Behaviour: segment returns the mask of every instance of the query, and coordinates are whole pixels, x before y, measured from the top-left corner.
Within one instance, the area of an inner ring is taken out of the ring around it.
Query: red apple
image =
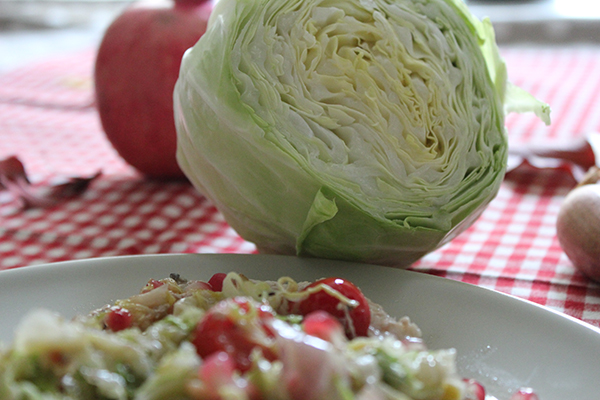
[[[161,179],[183,179],[184,175],[176,162],[176,133],[173,112],[173,90],[178,77],[182,56],[187,49],[193,46],[206,31],[207,22],[213,4],[206,0],[176,0],[168,1],[135,3],[118,16],[106,30],[98,51],[95,65],[94,78],[97,107],[104,132],[113,146],[123,159],[147,177]]]

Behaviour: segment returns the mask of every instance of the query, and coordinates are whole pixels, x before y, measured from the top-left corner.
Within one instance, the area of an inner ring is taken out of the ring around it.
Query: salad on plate
[[[214,274],[208,281],[187,280],[175,273],[164,279],[152,279],[136,294],[69,320],[43,308],[30,312],[16,329],[14,343],[0,349],[0,398],[7,400],[42,400],[69,399],[112,400],[279,399],[301,400],[315,399],[364,400],[368,399],[427,400],[493,400],[480,383],[457,373],[454,349],[427,349],[418,326],[407,317],[392,317],[379,305],[371,301],[351,282],[338,277],[330,277],[311,282],[298,282],[287,276],[274,281],[255,280],[234,272]],[[527,387],[516,392],[510,400],[536,400],[537,396]]]

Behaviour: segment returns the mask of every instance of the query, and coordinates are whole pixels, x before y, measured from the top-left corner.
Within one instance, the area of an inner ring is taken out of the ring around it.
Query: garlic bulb
[[[590,278],[600,282],[600,184],[595,183],[578,186],[567,195],[561,206],[556,223],[557,237],[563,250],[575,267]]]

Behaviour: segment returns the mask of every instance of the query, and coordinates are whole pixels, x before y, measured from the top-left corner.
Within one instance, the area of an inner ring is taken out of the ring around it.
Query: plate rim
[[[426,273],[422,271],[349,261],[284,255],[268,254],[221,253],[161,253],[157,254],[140,254],[97,257],[67,260],[47,263],[34,264],[0,271],[0,282],[7,276],[11,279],[21,279],[21,275],[43,269],[70,268],[93,268],[93,264],[100,263],[108,263],[118,260],[141,260],[161,258],[221,258],[240,259],[248,257],[274,259],[290,259],[306,261],[329,262],[339,264],[351,264],[357,266],[373,267],[397,271],[417,279],[428,279],[468,290],[472,290],[490,296],[494,296],[533,307],[543,312],[558,318],[562,318],[581,327],[600,335],[600,328],[580,319],[536,302],[494,289],[470,283]]]

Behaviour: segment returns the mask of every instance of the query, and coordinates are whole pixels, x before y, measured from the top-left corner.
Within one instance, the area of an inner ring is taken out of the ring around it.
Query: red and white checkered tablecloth
[[[92,49],[0,75],[0,159],[16,154],[23,162],[32,181],[40,185],[61,182],[73,176],[88,176],[102,169],[103,175],[80,197],[51,208],[22,210],[7,191],[0,191],[0,270],[36,264],[95,257],[151,253],[252,253],[255,246],[243,240],[229,227],[214,206],[186,182],[147,182],[120,159],[103,135],[93,103],[91,75],[95,53]],[[575,183],[567,168],[541,170],[525,166],[512,171],[507,177],[498,195],[474,226],[447,245],[419,261],[413,269],[490,288],[527,299],[565,313],[600,327],[600,287],[577,272],[561,250],[555,235],[555,221],[562,200]],[[508,64],[510,80],[552,105],[554,123],[548,128],[530,115],[510,115],[507,124],[512,143],[566,139],[600,129],[600,47],[504,47],[502,52]]]

